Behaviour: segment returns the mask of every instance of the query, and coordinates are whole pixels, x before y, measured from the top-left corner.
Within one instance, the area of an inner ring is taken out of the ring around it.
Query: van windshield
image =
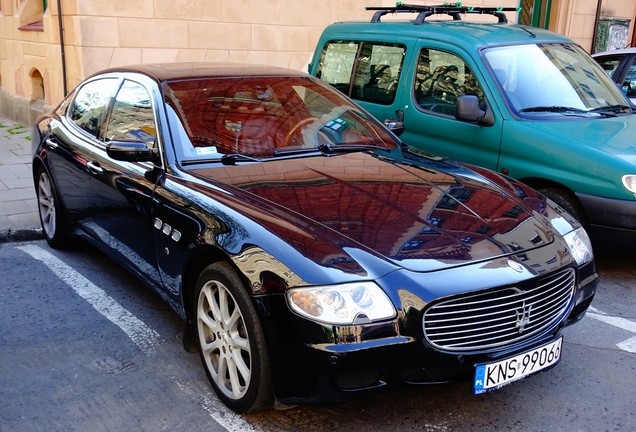
[[[632,112],[630,103],[624,95],[596,62],[579,46],[572,44],[530,44],[526,45],[495,47],[484,50],[484,56],[511,110],[521,117],[532,118],[567,115],[581,116],[596,115],[615,115]]]

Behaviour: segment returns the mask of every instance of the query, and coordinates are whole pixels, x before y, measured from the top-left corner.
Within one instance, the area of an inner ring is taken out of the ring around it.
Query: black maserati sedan
[[[579,223],[555,203],[521,183],[491,171],[435,156],[408,146],[355,103],[321,81],[297,71],[265,66],[177,63],[124,67],[102,71],[86,79],[53,111],[39,118],[33,132],[33,173],[43,231],[50,247],[61,248],[82,237],[138,276],[185,320],[184,349],[198,353],[217,397],[238,413],[264,410],[275,404],[343,402],[362,392],[402,384],[416,385],[464,380],[473,394],[486,392],[555,366],[562,358],[563,328],[581,318],[593,299],[598,281],[590,240]]]

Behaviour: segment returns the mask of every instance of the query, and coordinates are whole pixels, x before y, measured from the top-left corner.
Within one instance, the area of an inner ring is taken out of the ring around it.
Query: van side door
[[[400,136],[406,143],[429,152],[496,170],[499,157],[503,119],[488,86],[483,71],[474,63],[470,57],[453,51],[448,47],[435,47],[421,42],[417,49],[417,56],[413,57],[414,64],[410,65],[409,83],[401,94],[401,104],[403,108],[405,132]],[[476,97],[481,108],[491,116],[489,123],[474,121],[457,120],[455,113],[459,98],[467,95]]]

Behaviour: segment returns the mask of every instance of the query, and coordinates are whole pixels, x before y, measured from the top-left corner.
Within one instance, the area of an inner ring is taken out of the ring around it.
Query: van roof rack
[[[418,15],[414,21],[414,24],[418,25],[423,23],[427,17],[436,14],[445,14],[450,16],[455,20],[461,20],[461,14],[489,14],[497,17],[499,23],[508,23],[506,15],[502,12],[520,12],[522,8],[506,7],[481,7],[463,6],[462,2],[450,3],[445,3],[441,5],[431,6],[405,4],[401,2],[397,2],[395,7],[366,7],[366,10],[376,11],[371,20],[372,23],[380,22],[382,16],[391,13],[417,13]]]

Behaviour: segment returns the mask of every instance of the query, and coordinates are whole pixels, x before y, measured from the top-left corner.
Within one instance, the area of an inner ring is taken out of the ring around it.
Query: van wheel
[[[571,192],[558,188],[544,188],[538,190],[552,200],[578,220],[589,234],[589,223],[585,214],[579,202]]]
[[[228,407],[238,412],[255,412],[271,408],[273,400],[269,362],[264,334],[256,311],[249,296],[240,279],[228,263],[218,262],[205,268],[199,278],[196,286],[194,312],[196,319],[196,328],[201,358],[209,379],[218,396]]]

